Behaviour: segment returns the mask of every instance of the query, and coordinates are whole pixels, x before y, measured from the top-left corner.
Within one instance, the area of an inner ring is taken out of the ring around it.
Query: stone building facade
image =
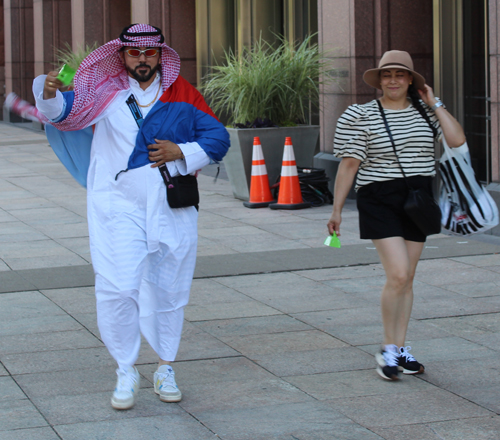
[[[428,83],[462,125],[465,130],[476,176],[488,185],[488,189],[500,207],[500,98],[499,93],[500,67],[500,0],[421,0],[405,1],[383,0],[318,0],[318,26],[320,41],[324,47],[333,49],[332,65],[338,69],[337,83],[324,89],[321,100],[321,154],[317,164],[334,174],[338,165],[332,155],[335,122],[348,105],[355,103],[364,103],[376,97],[375,91],[362,82],[362,73],[369,68],[376,67],[384,51],[396,49],[408,51],[413,57],[416,70],[424,75]],[[500,236],[500,226],[492,232]]]
[[[500,181],[500,99],[498,85],[500,78],[500,0],[168,0],[0,0],[0,17],[3,27],[0,37],[0,85],[7,93],[13,91],[31,102],[31,84],[34,77],[53,68],[55,62],[54,51],[68,43],[74,48],[95,42],[101,44],[117,36],[126,25],[137,22],[148,22],[163,29],[168,43],[180,54],[182,62],[181,74],[195,84],[222,47],[237,49],[260,34],[282,33],[291,41],[300,39],[308,33],[317,31],[320,44],[332,53],[331,62],[337,69],[337,81],[322,91],[320,121],[321,128],[320,149],[327,163],[332,159],[332,143],[337,118],[349,104],[367,102],[376,96],[373,90],[362,82],[362,72],[376,65],[382,54],[391,49],[406,50],[413,55],[416,70],[422,73],[450,110],[465,127],[477,175],[494,191]]]
[[[196,83],[196,43],[195,0],[0,0],[1,10],[4,25],[0,45],[0,78],[3,82],[6,95],[12,91],[32,102],[31,87],[34,77],[52,70],[56,64],[55,52],[68,44],[74,49],[96,42],[100,45],[112,39],[117,38],[123,28],[131,23],[140,22],[148,22],[163,29],[167,43],[176,49],[180,56],[182,63],[181,74],[191,82]]]

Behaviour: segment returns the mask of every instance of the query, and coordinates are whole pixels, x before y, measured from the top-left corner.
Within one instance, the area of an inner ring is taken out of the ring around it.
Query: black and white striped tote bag
[[[484,186],[477,179],[471,165],[471,161],[468,147],[466,143],[460,147],[452,149],[447,145],[443,135],[442,141],[444,148],[444,153],[441,158],[439,168],[442,181],[439,205],[442,213],[442,222],[443,228],[456,235],[465,236],[486,231],[499,224],[499,213],[495,202]]]

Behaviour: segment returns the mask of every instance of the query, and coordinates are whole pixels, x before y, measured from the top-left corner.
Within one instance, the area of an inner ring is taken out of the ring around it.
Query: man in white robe
[[[98,325],[103,342],[118,364],[118,380],[110,402],[115,409],[128,409],[134,405],[139,387],[139,374],[134,365],[139,353],[141,332],[159,356],[158,368],[154,376],[154,390],[164,402],[179,402],[182,397],[170,365],[175,359],[181,336],[184,312],[188,299],[195,266],[197,241],[197,207],[171,208],[167,201],[165,184],[157,168],[164,163],[172,176],[193,174],[204,166],[224,155],[229,145],[224,129],[198,94],[194,102],[180,102],[179,97],[198,93],[178,75],[178,58],[174,51],[163,43],[161,31],[148,25],[134,25],[125,29],[120,38],[101,47],[87,57],[76,75],[74,96],[64,95],[57,90],[62,86],[55,72],[36,78],[33,86],[37,107],[56,128],[63,130],[81,129],[88,126],[94,126],[87,180],[89,237],[95,280]],[[138,152],[139,127],[126,101],[132,93],[135,97],[144,118],[143,134],[147,132],[152,140],[145,153],[150,164],[131,166],[131,157]],[[147,117],[149,111],[170,105],[173,110],[161,122],[185,133],[183,141],[151,137],[162,132],[150,129],[154,124]],[[200,109],[185,128],[175,125]],[[203,131],[212,133],[204,139]],[[121,82],[116,86],[117,74]]]

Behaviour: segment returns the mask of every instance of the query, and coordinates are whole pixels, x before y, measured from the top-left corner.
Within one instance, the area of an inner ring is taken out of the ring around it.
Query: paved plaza
[[[213,165],[198,178],[201,190],[198,260],[178,358],[173,368],[184,397],[180,404],[161,403],[153,391],[152,378],[158,358],[144,342],[137,365],[142,378],[136,406],[128,411],[113,411],[109,402],[116,379],[114,362],[103,345],[97,328],[86,216],[86,192],[68,174],[52,152],[43,133],[19,125],[0,124],[0,440],[200,440],[211,439],[236,440],[500,440],[500,237],[486,235],[463,238],[438,235],[428,239],[416,278],[414,307],[407,342],[416,358],[426,366],[426,373],[417,377],[404,376],[400,382],[386,382],[375,373],[373,356],[383,337],[378,297],[385,279],[372,242],[358,239],[357,214],[353,201],[348,201],[343,217],[341,250],[323,246],[331,206],[294,211],[251,210],[234,198],[225,176],[215,182]]]

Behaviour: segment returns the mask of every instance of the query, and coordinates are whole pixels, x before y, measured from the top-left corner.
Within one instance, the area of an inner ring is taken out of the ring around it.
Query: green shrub
[[[73,50],[70,44],[66,42],[64,49],[56,49],[56,54],[57,68],[60,69],[63,65],[67,65],[75,70],[77,70],[83,60],[87,56],[93,51],[99,47],[97,42],[91,45],[87,45],[83,48],[73,51]]]
[[[311,43],[312,36],[308,36],[304,41],[295,47],[280,37],[277,48],[260,38],[251,48],[244,48],[242,53],[226,52],[224,64],[212,66],[211,72],[203,78],[201,89],[215,112],[228,114],[230,124],[245,124],[253,121],[257,118],[268,119],[278,126],[294,125],[298,123],[305,123],[310,103],[317,104],[319,96],[320,74],[329,77],[325,57],[316,44]]]

